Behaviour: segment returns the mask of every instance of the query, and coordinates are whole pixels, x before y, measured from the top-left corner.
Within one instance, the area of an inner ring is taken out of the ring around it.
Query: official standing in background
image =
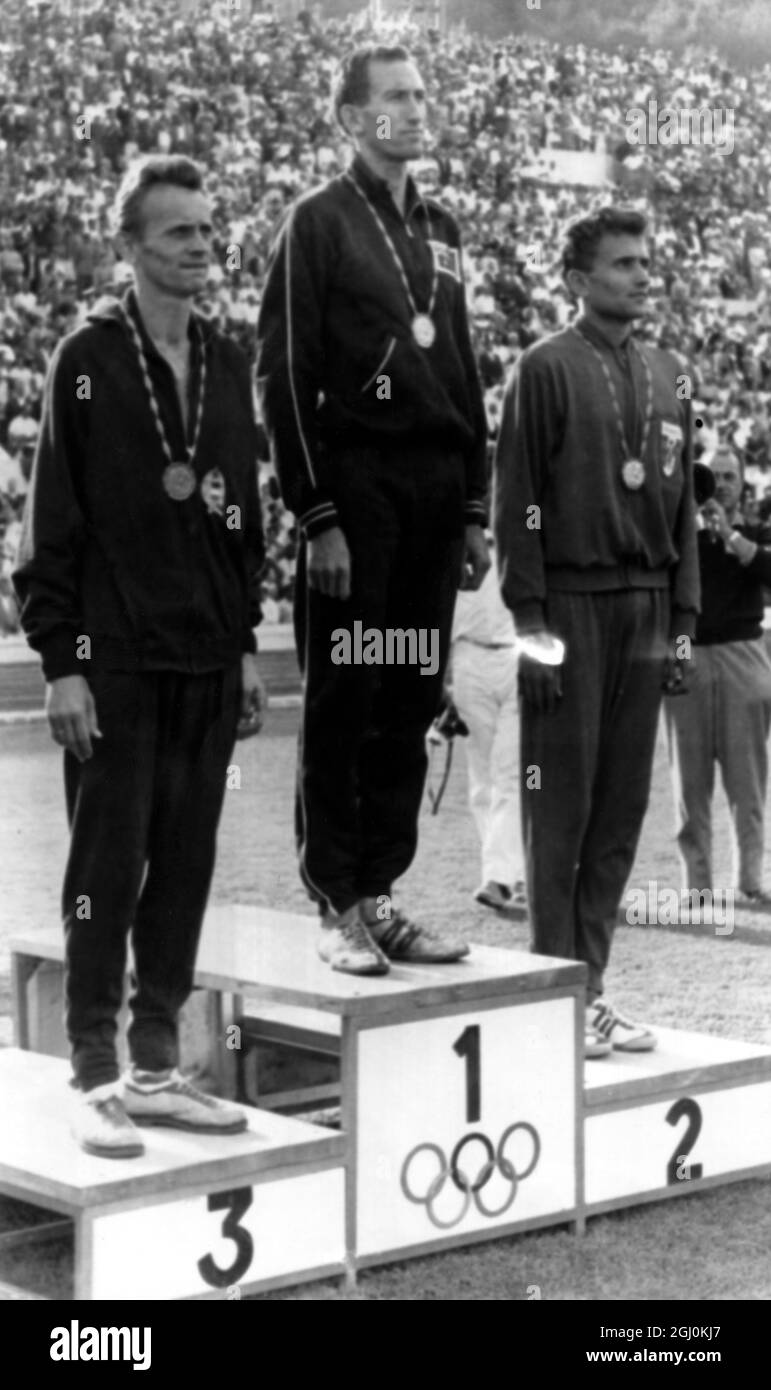
[[[518,662],[513,617],[501,598],[495,559],[478,590],[459,593],[456,604],[451,653],[452,700],[469,733],[464,743],[468,767],[469,802],[481,844],[482,880],[474,895],[476,901],[496,910],[525,906],[520,806],[519,760]]]
[[[771,904],[771,895],[763,887],[764,824],[768,769],[767,745],[771,718],[771,665],[763,636],[764,586],[771,586],[771,529],[764,523],[746,522],[739,507],[744,475],[739,458],[729,446],[716,448],[709,462],[715,479],[715,495],[701,506],[702,526],[697,537],[702,591],[701,612],[696,629],[696,656],[688,701],[664,701],[677,816],[677,841],[683,868],[683,887],[700,891],[713,890],[711,810],[716,762],[720,767],[734,831],[734,879],[741,900],[760,906]]]

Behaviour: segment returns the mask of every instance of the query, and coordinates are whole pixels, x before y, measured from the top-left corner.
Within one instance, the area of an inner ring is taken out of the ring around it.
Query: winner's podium
[[[298,1030],[306,1038],[313,1012],[336,1019],[340,1038],[342,1128],[347,1140],[346,1244],[351,1265],[357,1267],[548,1224],[581,1220],[581,1110],[584,966],[517,952],[473,945],[469,958],[450,966],[393,966],[387,977],[359,978],[332,971],[317,957],[317,920],[241,906],[212,910],[207,921],[207,942],[227,940],[230,957],[217,950],[218,970],[225,971],[258,1018],[261,1000],[303,1010]],[[202,980],[206,977],[206,951],[198,961]],[[318,1035],[328,1044],[329,1026],[320,1026]]]
[[[330,1054],[340,1055],[345,1187],[344,1245],[348,1269],[551,1224],[582,1221],[583,966],[509,950],[474,946],[468,958],[456,964],[431,967],[395,965],[387,977],[365,979],[331,971],[317,956],[317,919],[245,905],[209,909],[196,967],[196,986],[238,1000],[226,1016],[259,1026],[262,1008],[275,1031],[283,1008],[283,1037],[305,1043],[314,1032]],[[38,962],[55,968],[62,947],[48,935],[12,942],[16,999],[23,1011]],[[217,1046],[223,1059],[234,1061],[239,1038],[224,1018]],[[18,1024],[18,1040],[25,1045],[27,1017]],[[188,1162],[197,1142],[187,1136]]]

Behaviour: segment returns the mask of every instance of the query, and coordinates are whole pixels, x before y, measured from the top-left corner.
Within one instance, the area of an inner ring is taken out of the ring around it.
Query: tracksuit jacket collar
[[[609,349],[614,353],[625,352],[627,348],[634,329],[631,326],[629,332],[622,343],[615,343],[595,324],[584,314],[578,314],[571,322],[571,326],[597,346]]]
[[[126,313],[131,313],[139,328],[145,349],[155,355],[160,356],[146,328],[141,316],[133,287],[130,287],[121,298],[114,296],[106,296],[97,302],[87,316],[88,321],[94,323],[114,322],[120,325],[125,332],[129,332],[125,319]],[[194,322],[204,341],[208,340],[214,331],[212,323],[204,316],[194,309],[191,315],[188,332],[194,345],[197,335],[194,329]]]
[[[392,195],[388,183],[373,172],[358,152],[350,164],[347,172],[359,185],[370,200],[381,205],[386,202],[390,210],[400,213]],[[425,203],[418,191],[412,176],[408,175],[406,189],[405,212],[404,221],[408,222],[416,210],[426,213]]]

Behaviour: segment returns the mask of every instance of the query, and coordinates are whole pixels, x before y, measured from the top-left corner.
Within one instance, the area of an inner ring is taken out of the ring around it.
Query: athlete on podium
[[[645,312],[650,273],[644,217],[634,209],[606,208],[573,223],[562,255],[566,282],[582,309],[571,325],[523,351],[507,386],[496,458],[495,531],[503,597],[514,616],[520,643],[522,813],[527,889],[535,951],[585,962],[588,968],[586,1054],[591,1057],[655,1047],[651,1029],[624,1016],[604,997],[604,982],[619,905],[632,865],[648,799],[662,688],[683,692],[699,600],[687,373],[677,356],[635,339],[632,328]]]
[[[262,404],[284,502],[295,513],[303,535],[296,589],[296,637],[305,683],[298,782],[301,878],[322,912],[319,951],[332,968],[357,974],[383,974],[393,962],[450,962],[468,953],[451,920],[438,933],[391,906],[392,887],[413,861],[427,763],[424,739],[440,705],[455,597],[460,579],[476,588],[490,563],[485,538],[485,416],[467,324],[458,228],[438,203],[422,197],[407,170],[425,139],[426,97],[419,74],[403,47],[359,49],[344,63],[335,96],[335,114],[357,150],[348,170],[294,203],[274,245],[258,326],[258,378]],[[432,670],[406,657],[392,664],[376,664],[377,643],[387,632],[413,633],[439,650]],[[372,638],[362,661],[333,662],[332,651],[354,627]]]
[[[62,896],[65,942],[66,1021],[77,1093],[74,1133],[86,1151],[121,1158],[143,1153],[143,1142],[132,1120],[205,1132],[235,1132],[245,1126],[240,1109],[194,1089],[178,1072],[177,1016],[193,986],[197,946],[215,858],[215,841],[234,738],[258,731],[265,696],[257,673],[253,629],[259,620],[258,577],[264,551],[257,487],[257,437],[247,359],[192,309],[193,296],[205,283],[210,258],[211,212],[198,167],[187,158],[154,156],[130,168],[117,195],[115,222],[136,281],[124,300],[96,307],[85,325],[62,341],[51,364],[15,582],[28,641],[42,656],[50,731],[62,748],[71,842]],[[121,1085],[115,1047],[130,931],[135,971],[128,1042],[132,1067]]]

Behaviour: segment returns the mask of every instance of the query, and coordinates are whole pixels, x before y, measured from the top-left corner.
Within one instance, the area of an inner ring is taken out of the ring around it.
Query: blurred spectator
[[[771,176],[771,69],[734,73],[719,55],[688,48],[680,57],[644,49],[608,52],[515,36],[493,42],[464,29],[431,39],[406,21],[388,32],[411,45],[433,96],[433,145],[416,171],[424,186],[452,208],[461,225],[472,327],[476,334],[491,433],[498,429],[500,384],[523,347],[566,323],[572,309],[553,258],[565,223],[611,190],[583,188],[559,179],[558,151],[615,152],[619,197],[643,203],[651,216],[655,291],[644,335],[684,352],[697,365],[699,399],[709,406],[712,435],[704,448],[729,439],[745,455],[752,483],[768,473],[771,388],[771,225],[766,214]],[[322,19],[319,9],[304,9],[295,23],[277,21],[268,4],[157,4],[155,0],[79,1],[4,0],[0,86],[0,444],[19,466],[35,436],[45,370],[60,336],[81,323],[93,301],[125,284],[127,268],[116,260],[106,216],[125,164],[137,153],[168,149],[190,154],[206,167],[214,202],[216,259],[200,308],[253,356],[254,330],[269,244],[291,198],[345,166],[350,152],[328,114],[330,87],[339,56],[361,30],[364,18]],[[712,145],[630,145],[626,138],[627,111],[654,98],[662,105],[739,109],[732,157]],[[271,555],[278,607],[289,611],[294,538],[276,498]]]

